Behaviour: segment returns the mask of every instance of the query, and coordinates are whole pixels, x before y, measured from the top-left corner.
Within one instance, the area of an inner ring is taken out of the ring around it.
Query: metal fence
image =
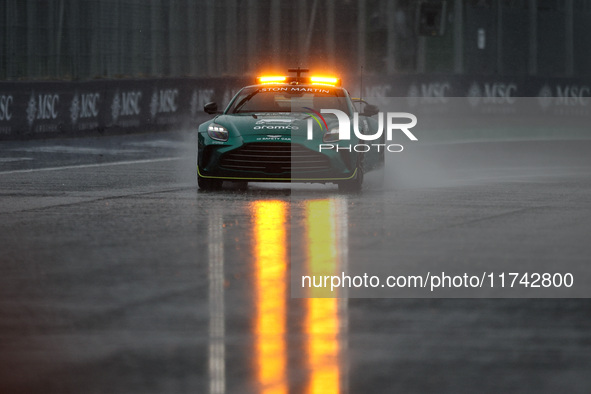
[[[230,76],[250,74],[267,69],[280,69],[300,65],[334,70],[343,74],[355,74],[363,66],[365,73],[377,75],[395,75],[401,73],[446,73],[486,75],[591,76],[591,41],[587,32],[591,22],[591,0],[256,0],[3,0],[0,4],[0,80],[61,79],[67,80],[120,77],[199,76]],[[425,35],[423,23],[435,23],[436,33]]]
[[[98,77],[159,76],[200,74],[199,54],[198,37],[202,35],[198,2],[183,0],[16,0],[4,0],[0,8],[1,15],[0,24],[0,77],[6,79],[54,78],[61,79],[90,79]]]

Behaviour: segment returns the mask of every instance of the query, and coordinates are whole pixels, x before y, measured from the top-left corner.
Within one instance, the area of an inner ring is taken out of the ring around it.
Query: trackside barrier
[[[454,117],[453,108],[446,109],[450,102],[459,103],[459,100],[450,100],[450,98],[464,98],[473,115],[511,116],[512,114],[523,115],[521,107],[519,113],[514,109],[520,98],[536,98],[528,101],[528,111],[535,115],[551,117],[562,116],[579,116],[588,117],[591,113],[591,80],[582,78],[544,78],[497,76],[442,75],[407,75],[387,79],[376,77],[363,78],[362,97],[405,97],[408,108],[417,113],[445,115],[450,109]],[[359,79],[351,78],[348,82],[357,88],[350,89],[359,95]]]
[[[250,78],[186,78],[101,80],[78,82],[0,82],[0,139],[21,139],[129,133],[178,129],[192,130],[201,122],[212,117],[203,112],[203,104],[215,100],[222,108],[242,86],[254,83]],[[446,105],[451,97],[464,97],[474,115],[511,115],[512,108],[520,97],[535,97],[535,107],[531,110],[550,117],[572,116],[587,117],[591,114],[591,81],[586,79],[463,76],[455,75],[403,75],[392,77],[371,76],[363,79],[363,97],[405,97],[409,110],[418,114],[431,112],[438,116],[445,115]],[[357,76],[343,77],[344,85],[354,97],[359,95],[360,80]]]
[[[227,78],[210,78],[206,79],[186,78],[166,79],[102,80],[83,82],[0,82],[0,139],[20,139],[128,133],[185,128],[194,128],[199,123],[211,117],[203,112],[203,105],[211,100],[226,104],[236,91],[247,82],[243,79]]]

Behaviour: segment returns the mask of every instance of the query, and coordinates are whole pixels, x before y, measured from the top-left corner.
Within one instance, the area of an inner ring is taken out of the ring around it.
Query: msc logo
[[[12,114],[11,107],[14,101],[13,96],[11,95],[0,95],[0,121],[6,120],[7,121],[11,120],[12,116]]]
[[[167,113],[176,112],[178,108],[176,101],[179,93],[178,89],[166,89],[162,90],[155,90],[152,96],[150,106],[150,110],[152,117],[153,117],[159,113]]]
[[[52,120],[57,118],[58,114],[57,106],[59,102],[59,94],[38,94],[36,99],[34,92],[32,93],[26,110],[28,123],[31,127],[35,120]]]
[[[70,110],[72,123],[75,124],[77,123],[78,119],[85,119],[90,118],[97,117],[99,113],[99,105],[100,93],[89,93],[80,95],[76,93],[73,98],[71,103]]]
[[[540,104],[544,109],[553,104],[559,106],[587,106],[589,103],[589,98],[591,94],[591,90],[589,86],[583,85],[556,85],[554,91],[549,85],[544,85],[541,89],[538,95],[538,99]]]
[[[111,106],[112,114],[113,121],[116,122],[120,116],[131,116],[140,115],[141,111],[140,102],[142,95],[142,91],[130,91],[119,93],[118,90],[114,96],[113,101]]]
[[[408,91],[407,98],[409,105],[414,106],[418,104],[440,104],[448,102],[448,93],[451,89],[450,83],[446,82],[433,82],[431,83],[424,83],[420,84],[420,87],[415,84],[411,85]]]
[[[484,83],[482,88],[478,83],[474,82],[471,86],[468,92],[468,101],[473,106],[478,106],[481,102],[484,104],[507,104],[511,105],[515,103],[516,99],[517,85],[513,83]]]

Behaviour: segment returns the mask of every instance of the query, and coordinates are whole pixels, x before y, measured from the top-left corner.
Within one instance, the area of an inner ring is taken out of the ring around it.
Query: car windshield
[[[243,89],[233,102],[226,112],[230,114],[244,113],[277,112],[304,112],[311,108],[318,111],[322,109],[337,109],[349,114],[350,110],[347,104],[346,95],[342,89],[322,86],[308,86],[296,85],[294,86],[286,86],[252,87]]]

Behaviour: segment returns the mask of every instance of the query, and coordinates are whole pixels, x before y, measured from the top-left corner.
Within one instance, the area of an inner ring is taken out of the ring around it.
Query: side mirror
[[[204,112],[208,113],[209,114],[214,114],[218,113],[218,110],[217,103],[213,102],[208,102],[210,103],[205,104],[204,108]]]
[[[378,114],[379,110],[379,109],[377,106],[369,104],[367,104],[364,109],[364,111],[361,115],[370,117],[375,115]]]

